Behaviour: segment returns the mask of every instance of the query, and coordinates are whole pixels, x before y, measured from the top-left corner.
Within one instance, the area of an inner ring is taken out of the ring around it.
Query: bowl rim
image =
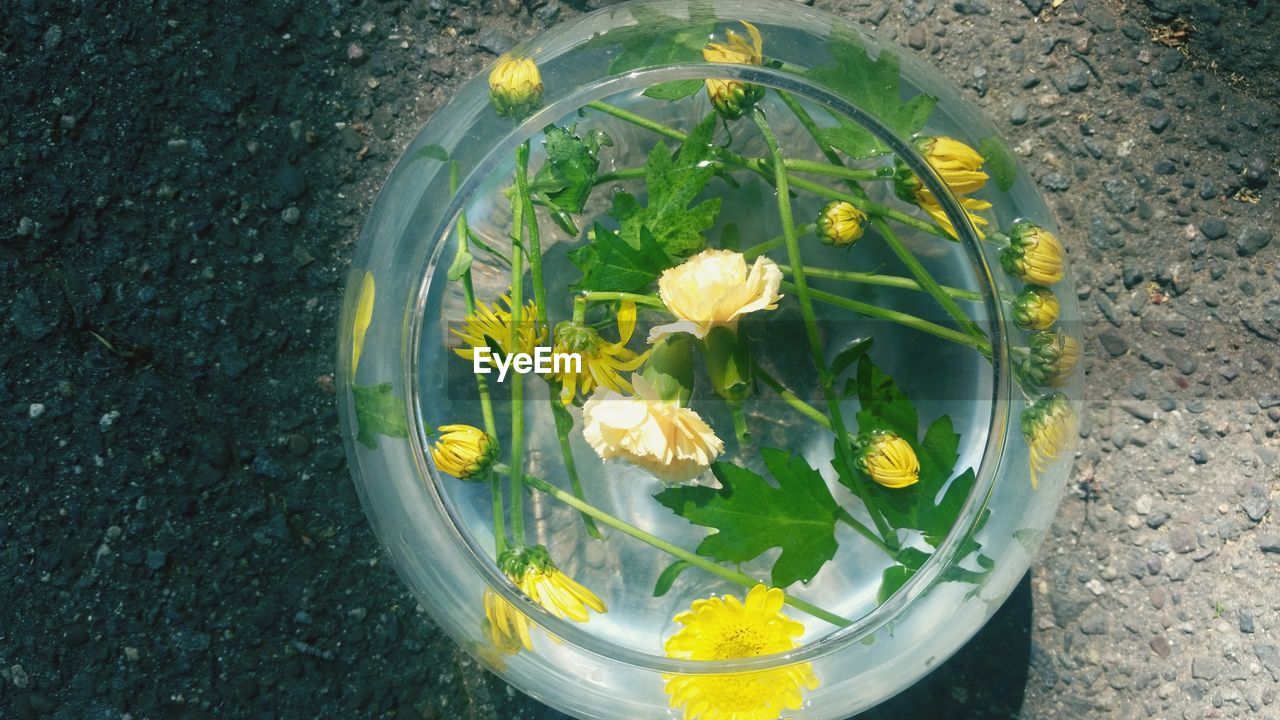
[[[437,511],[447,520],[455,548],[464,554],[485,585],[519,610],[532,623],[563,642],[603,659],[654,672],[681,675],[700,675],[764,671],[811,661],[862,642],[907,610],[946,570],[961,559],[959,548],[980,523],[998,474],[1008,436],[1012,388],[1007,343],[1009,333],[990,266],[980,249],[981,241],[954,195],[911,142],[892,133],[880,121],[837,94],[798,74],[767,67],[694,62],[653,66],[603,78],[581,86],[515,125],[466,176],[435,228],[428,235],[434,244],[408,307],[406,349],[402,359],[411,453]],[[849,625],[830,632],[787,652],[742,659],[709,661],[675,659],[618,644],[547,612],[520,592],[501,571],[463,524],[442,486],[452,479],[442,478],[428,458],[419,358],[425,316],[442,249],[456,220],[481,183],[522,141],[538,135],[544,126],[589,102],[659,82],[712,78],[732,79],[789,91],[841,113],[876,136],[919,177],[937,199],[958,233],[977,275],[992,328],[992,401],[985,445],[974,485],[954,525],[923,566],[884,602]],[[548,33],[570,33],[590,18],[618,8],[613,5],[557,27]],[[873,47],[879,46],[859,29],[854,36]],[[832,26],[848,30],[849,25],[831,15]],[[774,3],[749,2],[757,7],[778,8]],[[483,82],[483,72],[468,83]]]

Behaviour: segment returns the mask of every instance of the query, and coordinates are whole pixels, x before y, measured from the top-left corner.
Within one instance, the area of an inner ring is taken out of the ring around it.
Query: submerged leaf
[[[617,233],[597,224],[594,230],[594,239],[590,244],[570,252],[570,258],[583,271],[584,276],[574,289],[581,290],[633,292],[644,288],[656,280],[663,270],[672,265],[672,260],[655,241],[647,229],[643,229],[638,240],[638,246],[633,247]]]
[[[672,81],[657,84],[649,87],[642,94],[651,98],[670,101],[679,100],[697,93],[704,85],[703,80],[688,80]]]
[[[1004,140],[997,136],[993,135],[981,140],[977,151],[983,156],[985,164],[992,176],[998,188],[1005,191],[1009,190],[1015,182],[1017,175],[1017,162]]]
[[[661,503],[692,523],[718,530],[705,538],[697,549],[698,553],[723,562],[746,562],[775,547],[782,551],[772,569],[771,582],[776,587],[785,587],[797,581],[809,581],[836,552],[835,528],[838,506],[821,475],[801,457],[779,449],[761,447],[760,454],[778,486],[773,488],[759,475],[747,469],[725,462],[713,463],[712,470],[722,487],[718,489],[699,486],[666,489],[655,496]]]
[[[408,438],[406,411],[403,401],[393,395],[391,382],[367,386],[352,385],[358,430],[356,440],[373,451],[378,448],[377,435],[395,438]]]
[[[676,580],[684,571],[693,565],[685,560],[677,560],[670,565],[661,573],[656,582],[653,592],[653,597],[660,597],[666,594],[671,588]]]

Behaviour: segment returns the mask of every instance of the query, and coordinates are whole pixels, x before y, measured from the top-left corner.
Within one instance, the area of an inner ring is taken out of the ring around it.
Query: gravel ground
[[[349,481],[335,427],[332,366],[340,284],[358,229],[380,183],[408,139],[457,87],[513,42],[584,9],[550,0],[449,4],[443,0],[226,3],[141,0],[133,4],[0,1],[0,293],[0,451],[0,718],[559,718],[480,671],[440,633],[402,587],[369,533]],[[994,622],[954,660],[870,718],[1280,718],[1280,528],[1273,505],[1280,483],[1280,276],[1276,227],[1280,14],[1270,0],[1238,2],[1033,0],[819,2],[930,58],[1000,125],[1052,203],[1075,261],[1086,326],[1089,411],[1074,482],[1037,567]]]

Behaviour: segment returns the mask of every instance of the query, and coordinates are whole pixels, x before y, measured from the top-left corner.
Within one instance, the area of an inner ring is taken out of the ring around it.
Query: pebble
[[[1172,364],[1184,375],[1190,375],[1194,373],[1198,366],[1198,362],[1195,357],[1175,347],[1167,347],[1164,351],[1165,355]]]
[[[1263,494],[1255,494],[1247,498],[1240,506],[1250,520],[1255,523],[1260,523],[1271,508],[1271,500]],[[1255,488],[1261,489],[1258,485]]]
[[[1024,102],[1017,102],[1011,107],[1009,119],[1011,124],[1018,126],[1025,124],[1029,116],[1029,105]]]
[[[1109,622],[1107,613],[1101,609],[1096,607],[1092,607],[1082,615],[1080,619],[1080,628],[1081,632],[1087,635],[1105,635],[1108,631]]]
[[[1280,534],[1276,533],[1270,533],[1259,536],[1258,541],[1259,548],[1263,553],[1276,554],[1280,554]]]
[[[160,570],[167,564],[167,553],[160,550],[152,550],[147,552],[145,561],[147,566],[153,570]]]
[[[1207,464],[1210,458],[1206,451],[1201,448],[1196,448],[1189,453],[1189,456],[1196,465],[1203,465]]]
[[[1258,188],[1265,187],[1269,182],[1272,171],[1272,164],[1270,159],[1259,153],[1255,153],[1246,160],[1243,176],[1246,182],[1252,187]]]
[[[1199,228],[1201,233],[1209,240],[1217,240],[1226,236],[1228,232],[1227,225],[1223,220],[1217,219],[1210,219],[1200,224]]]
[[[46,411],[46,406],[42,403],[37,402],[35,403],[31,403],[28,407],[27,414],[30,419],[36,419],[43,415]]]
[[[284,209],[281,214],[282,221],[289,225],[296,225],[300,219],[300,210],[295,206],[291,206]]]
[[[297,200],[305,194],[307,187],[304,176],[296,165],[289,163],[280,166],[275,178],[278,189],[286,200]]]
[[[494,55],[500,55],[514,46],[515,40],[509,35],[493,27],[489,27],[480,31],[476,38],[476,45],[483,50]]]
[[[1271,243],[1273,237],[1271,232],[1257,226],[1249,226],[1243,231],[1237,239],[1237,254],[1243,257],[1249,257],[1254,255]]]
[[[366,54],[363,48],[354,42],[348,45],[346,52],[347,61],[352,65],[358,65],[366,60]]]
[[[1089,77],[1087,68],[1081,63],[1076,63],[1068,74],[1066,80],[1067,89],[1073,92],[1080,92],[1088,88],[1089,84]]]
[[[1170,655],[1172,651],[1171,645],[1165,636],[1162,634],[1153,637],[1149,643],[1152,650],[1162,657],[1167,659]]]
[[[112,410],[102,415],[99,419],[99,425],[100,431],[105,432],[109,431],[119,419],[121,415],[120,411],[116,410]]]
[[[1149,128],[1153,133],[1158,134],[1162,133],[1168,128],[1172,121],[1171,116],[1167,113],[1160,113],[1151,119],[1149,123]]]
[[[923,25],[916,25],[909,30],[907,36],[907,44],[912,48],[918,50],[923,50],[926,46],[926,37]]]
[[[1106,352],[1113,358],[1122,356],[1128,352],[1128,344],[1123,338],[1116,334],[1109,332],[1104,332],[1099,334],[1098,338],[1100,343]]]
[[[1252,612],[1244,608],[1240,608],[1237,613],[1238,627],[1241,633],[1252,634],[1255,632],[1255,627],[1254,618]]]
[[[1189,553],[1196,549],[1197,545],[1197,538],[1195,533],[1187,525],[1176,525],[1170,529],[1168,537],[1170,548],[1175,552],[1182,554]]]
[[[1192,659],[1192,677],[1196,679],[1209,680],[1214,680],[1221,672],[1221,661],[1215,658],[1198,656]]]

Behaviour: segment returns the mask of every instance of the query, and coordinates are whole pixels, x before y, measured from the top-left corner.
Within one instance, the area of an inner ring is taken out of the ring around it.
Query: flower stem
[[[686,134],[678,130],[643,116],[633,113],[611,104],[600,101],[587,102],[587,107],[603,112],[635,125],[649,130],[660,135],[682,142],[687,138]]]
[[[728,403],[730,408],[732,420],[734,427],[736,436],[739,442],[744,445],[750,441],[750,435],[741,401]]]
[[[989,359],[991,355],[991,346],[986,340],[904,313],[875,305],[854,300],[838,295],[818,290],[810,289],[808,293],[812,299],[856,312],[865,316],[878,318],[906,326],[951,341],[973,348]],[[795,288],[796,284],[783,282],[783,287],[787,289]]]
[[[804,160],[788,159],[784,165],[789,173],[803,173],[843,179],[872,181],[892,179],[892,169],[887,167],[874,169],[849,168],[841,165]]]
[[[666,306],[658,296],[650,294],[641,294],[625,292],[603,291],[587,291],[580,295],[588,302],[599,302],[630,301],[640,305],[666,310]]]
[[[576,466],[568,434],[571,424],[556,422],[558,438],[565,469],[573,495],[580,500],[585,500],[582,484]],[[585,513],[579,513],[589,536],[597,540],[603,539],[603,535],[592,517]],[[559,383],[553,383],[549,394],[551,403],[559,403]],[[560,412],[568,413],[567,409],[553,407],[553,413]]]
[[[489,389],[486,378],[482,375],[476,374],[477,387],[486,433],[496,440],[497,436],[496,423]],[[468,265],[461,278],[468,315],[475,313],[477,307],[471,271]],[[459,215],[456,225],[459,253],[469,253],[469,241],[470,233],[465,212]],[[459,166],[457,161],[451,161],[449,175],[451,194],[457,195],[459,183]]]
[[[790,177],[790,185],[829,199],[847,202],[862,210],[870,215],[890,219],[922,232],[936,236],[950,242],[959,242],[944,230],[933,224],[860,196],[835,190],[819,183],[798,177]]]
[[[877,537],[873,531],[855,518],[843,507],[838,506],[836,513],[837,519],[843,522],[850,527],[856,532],[874,544],[891,557],[896,558],[899,551],[894,550],[878,537]]]
[[[758,256],[762,255],[784,245],[785,241],[785,236],[778,236],[742,251],[742,253],[747,260],[751,260]],[[815,224],[810,223],[796,227],[796,233],[801,236],[809,234],[816,228]]]
[[[649,533],[585,502],[535,476],[530,475],[526,479],[529,486],[552,497],[569,506],[596,519],[603,524],[723,579],[751,588],[762,582],[743,573],[728,569]],[[785,603],[836,626],[843,627],[851,625],[852,621],[787,594]]]
[[[499,556],[506,550],[507,542],[505,529],[501,479],[497,473],[493,473],[490,480],[491,494],[491,504],[493,528],[495,543],[495,557]]]
[[[756,376],[790,406],[801,414],[819,424],[828,430],[831,430],[831,421],[818,410],[801,399],[788,389],[757,363],[753,363],[753,369]]]
[[[865,272],[836,270],[809,266],[805,266],[804,271],[807,276],[811,277],[844,281],[873,285],[923,291],[919,283],[909,278]],[[978,292],[945,286],[941,286],[944,293],[954,298],[976,302],[983,302],[983,296]],[[791,272],[790,267],[785,265],[779,265],[785,274]]]
[[[757,107],[752,111],[752,117],[770,149],[775,173],[777,203],[790,265],[794,269],[793,276],[795,293],[799,302],[812,357],[818,372],[819,383],[827,403],[832,430],[836,436],[836,451],[840,462],[847,467],[853,467],[853,455],[848,432],[845,426],[838,398],[834,391],[831,374],[825,362],[824,351],[805,274],[790,201],[788,177],[785,171],[781,148],[762,110]],[[868,503],[868,509],[879,533],[887,544],[896,544],[896,535],[882,515],[873,511]],[[864,487],[860,495],[866,498],[867,492]]]
[[[523,374],[513,373],[511,380],[511,403],[512,407],[510,455],[511,470],[510,479],[510,506],[512,535],[517,545],[524,545],[523,488],[523,423],[524,419],[523,394]],[[523,292],[525,221],[523,212],[528,199],[518,192],[513,204],[511,299],[511,321],[513,344],[518,344],[522,329],[524,308]],[[517,188],[521,187],[518,180],[526,168],[521,165],[521,156],[525,158],[527,166],[528,140],[517,149]]]

